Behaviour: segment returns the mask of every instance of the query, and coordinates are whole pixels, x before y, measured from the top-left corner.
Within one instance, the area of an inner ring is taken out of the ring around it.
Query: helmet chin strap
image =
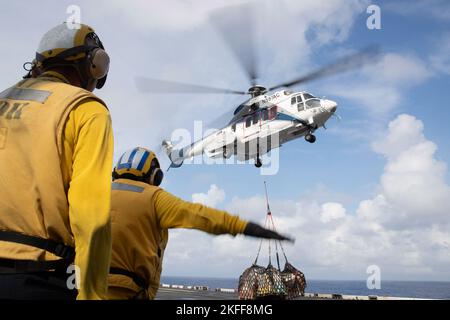
[[[84,59],[75,64],[73,67],[74,67],[77,73],[80,80],[80,84],[82,89],[88,90],[89,82],[89,78],[86,71],[87,66],[86,65],[86,60]]]

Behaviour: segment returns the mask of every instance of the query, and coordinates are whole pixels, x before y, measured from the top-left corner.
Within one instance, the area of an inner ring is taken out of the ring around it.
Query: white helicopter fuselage
[[[306,92],[298,92],[294,93],[284,90],[270,95],[261,95],[251,98],[235,110],[235,117],[227,126],[212,133],[184,148],[175,151],[170,142],[164,141],[163,145],[172,161],[174,167],[180,166],[183,160],[204,154],[211,158],[228,158],[234,155],[240,161],[255,159],[259,161],[260,157],[272,149],[280,147],[284,143],[303,136],[309,136],[308,142],[314,142],[315,138],[312,134],[317,129],[325,126],[326,121],[336,112],[337,105],[334,101],[317,98]],[[251,110],[241,116],[239,112],[244,108]]]

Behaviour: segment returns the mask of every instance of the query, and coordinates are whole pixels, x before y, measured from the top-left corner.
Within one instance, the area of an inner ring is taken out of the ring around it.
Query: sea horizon
[[[381,285],[379,289],[371,289],[367,288],[366,280],[338,280],[316,279],[307,279],[307,287],[305,291],[309,293],[318,293],[367,296],[372,295],[412,298],[435,299],[450,299],[450,281],[428,280],[382,280]],[[206,286],[211,290],[218,288],[225,288],[238,289],[239,278],[229,277],[216,277],[176,276],[162,276],[160,282],[166,284],[193,286],[193,285]]]
[[[213,279],[227,279],[225,280],[234,279],[239,279],[231,276],[227,277],[217,276],[194,276],[188,275],[190,276],[178,275],[163,275],[165,276],[161,276],[161,278],[192,278]],[[408,280],[386,279],[382,281],[407,282],[436,282],[449,283],[450,285],[450,280]],[[325,279],[311,278],[308,280],[315,281],[366,281],[366,279]]]

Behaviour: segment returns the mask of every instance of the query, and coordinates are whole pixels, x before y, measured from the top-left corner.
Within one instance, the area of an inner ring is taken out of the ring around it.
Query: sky
[[[289,261],[304,272],[308,279],[367,279],[367,267],[375,265],[380,268],[382,280],[423,280],[450,281],[450,183],[448,169],[450,158],[450,89],[450,3],[444,0],[408,1],[331,0],[327,1],[257,0],[255,45],[261,76],[258,83],[269,86],[308,72],[350,52],[354,52],[371,44],[377,44],[382,52],[379,59],[355,71],[292,88],[299,91],[306,90],[320,97],[324,96],[337,102],[340,121],[333,118],[327,124],[327,130],[317,130],[317,143],[310,144],[299,138],[280,147],[278,172],[274,175],[264,175],[250,163],[235,165],[187,165],[166,172],[162,187],[183,199],[203,203],[260,223],[265,219],[264,181],[267,181],[271,208],[278,231],[296,237],[295,244],[284,244]],[[138,145],[155,149],[165,169],[170,164],[158,145],[178,127],[193,131],[195,120],[210,121],[235,107],[243,100],[242,96],[186,94],[182,95],[150,94],[138,91],[135,78],[142,76],[243,90],[249,86],[238,62],[212,26],[208,17],[215,9],[244,3],[240,0],[98,1],[0,1],[0,36],[3,42],[0,58],[0,88],[7,88],[19,80],[24,73],[21,64],[32,59],[41,37],[46,31],[69,18],[67,8],[72,4],[81,8],[81,21],[94,27],[111,57],[111,67],[106,86],[95,93],[107,102],[113,121],[115,140],[114,162],[126,150]],[[242,236],[211,236],[194,230],[171,230],[162,275],[181,276],[238,277],[254,260],[260,241]],[[366,21],[372,15],[366,11],[370,5],[380,6],[381,29],[368,29]],[[267,244],[264,244],[260,264],[267,264]],[[244,24],[231,28],[237,35]]]

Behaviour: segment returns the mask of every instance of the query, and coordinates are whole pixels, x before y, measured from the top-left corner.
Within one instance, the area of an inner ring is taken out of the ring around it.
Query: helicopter
[[[255,159],[255,166],[258,168],[262,166],[261,156],[273,149],[279,147],[284,143],[303,136],[308,143],[313,143],[317,140],[314,131],[321,127],[325,126],[326,121],[334,114],[337,108],[337,103],[331,100],[318,98],[307,92],[294,92],[287,90],[278,91],[270,95],[266,95],[267,89],[261,86],[253,86],[249,90],[253,96],[237,107],[230,122],[226,126],[186,147],[179,149],[174,149],[172,142],[165,139],[162,144],[167,154],[172,162],[171,167],[180,167],[185,159],[191,158],[204,153],[211,158],[230,158],[233,154],[239,161],[246,161],[250,159]]]
[[[214,16],[212,22],[230,48],[234,53],[250,82],[249,90],[243,91],[191,84],[151,78],[139,77],[137,83],[142,92],[163,93],[181,93],[228,94],[251,95],[248,99],[241,103],[228,118],[228,122],[218,130],[189,145],[179,148],[175,147],[171,140],[162,140],[162,147],[168,156],[171,162],[170,168],[179,168],[185,160],[204,154],[213,159],[222,158],[227,159],[234,155],[238,161],[254,160],[257,168],[262,166],[261,157],[265,154],[287,142],[302,137],[309,143],[316,143],[314,132],[321,127],[326,128],[326,122],[333,116],[339,117],[335,114],[338,106],[337,102],[323,98],[319,98],[308,92],[302,91],[295,92],[289,89],[294,86],[343,72],[359,67],[377,56],[378,50],[373,45],[358,52],[347,55],[321,68],[300,77],[269,87],[257,84],[258,75],[253,47],[253,38],[251,28],[240,30],[238,39],[229,29],[229,25],[234,25],[236,20],[245,19],[248,23],[249,17],[242,6],[230,10],[223,10]],[[252,26],[250,22],[245,26]]]

